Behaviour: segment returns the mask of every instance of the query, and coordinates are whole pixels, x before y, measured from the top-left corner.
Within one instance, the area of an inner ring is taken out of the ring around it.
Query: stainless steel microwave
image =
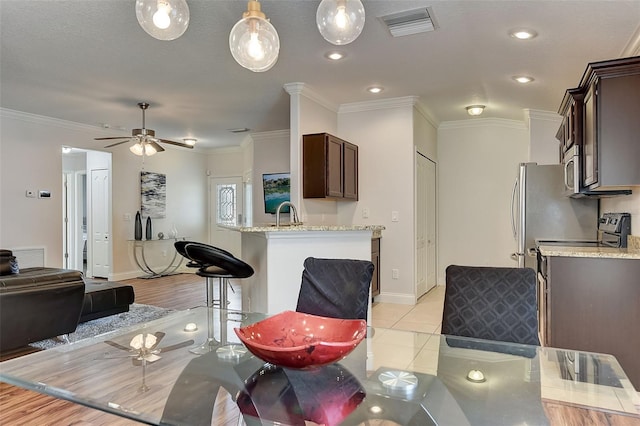
[[[576,194],[580,194],[581,176],[581,164],[579,152],[579,146],[574,144],[565,153],[563,157],[564,175],[564,194],[570,196]]]

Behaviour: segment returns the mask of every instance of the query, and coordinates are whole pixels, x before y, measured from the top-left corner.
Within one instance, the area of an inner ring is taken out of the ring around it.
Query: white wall
[[[291,97],[290,161],[291,183],[291,201],[298,207],[300,220],[307,223],[320,224],[337,224],[337,201],[325,200],[303,199],[302,194],[302,135],[326,132],[341,137],[338,131],[337,107],[315,92],[309,86],[302,83],[294,83],[285,86]]]
[[[101,135],[95,128],[4,109],[0,109],[0,139],[2,143],[0,149],[0,247],[8,249],[44,247],[45,251],[45,266],[61,267],[63,263],[62,244],[63,233],[62,220],[62,145],[89,148],[93,137]],[[24,195],[26,190],[46,190],[51,190],[51,199],[28,198]]]
[[[382,225],[387,228],[382,232],[380,274],[381,294],[376,299],[380,301],[411,304],[415,302],[414,267],[414,193],[413,189],[414,171],[414,124],[413,107],[416,102],[415,98],[400,98],[384,102],[341,105],[338,120],[339,136],[359,146],[359,199],[357,203],[350,202],[338,203],[338,222],[346,224],[359,224]],[[400,220],[396,222],[391,221],[391,211],[398,211]],[[391,269],[399,269],[399,279],[392,279]],[[369,209],[369,218],[362,218],[363,208]]]
[[[515,266],[509,255],[515,250],[515,242],[512,237],[510,215],[511,193],[516,175],[518,163],[528,160],[528,132],[523,122],[491,119],[474,119],[462,121],[441,123],[438,130],[438,188],[439,198],[438,257],[439,283],[444,283],[444,270],[449,264]]]
[[[267,223],[275,223],[275,215],[265,213],[264,204],[264,197],[262,181],[262,175],[265,173],[285,173],[290,172],[290,134],[289,130],[267,132],[252,134],[254,158],[259,160],[253,164],[252,172],[253,170],[253,220],[254,224]],[[281,219],[288,221],[289,214],[281,215]]]
[[[114,135],[101,128],[3,109],[1,115],[0,138],[2,142],[0,149],[0,248],[15,248],[44,247],[46,251],[45,266],[62,267],[62,145],[103,152],[103,141],[94,141],[93,137]],[[133,262],[129,240],[133,238],[134,222],[124,220],[125,213],[133,218],[140,207],[140,173],[142,169],[167,174],[167,218],[153,220],[154,235],[161,231],[168,231],[174,222],[181,235],[206,241],[207,183],[206,176],[207,154],[165,146],[167,151],[144,159],[131,154],[126,143],[112,149],[112,223],[113,273],[110,279],[125,279],[141,274]],[[53,196],[49,199],[25,198],[26,189],[50,189]]]
[[[540,164],[559,164],[559,142],[555,137],[563,118],[559,114],[551,112],[534,110],[524,110],[525,122],[529,130],[529,140],[530,138],[529,148],[528,161]]]

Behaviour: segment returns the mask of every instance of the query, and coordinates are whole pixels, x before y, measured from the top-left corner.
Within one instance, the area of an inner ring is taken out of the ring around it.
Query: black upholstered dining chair
[[[539,345],[536,293],[536,275],[534,269],[527,268],[485,267],[450,265],[446,270],[446,284],[442,328],[441,333],[451,335],[532,345]]]
[[[316,315],[328,317],[350,319],[367,319],[368,304],[370,291],[370,287],[374,266],[372,262],[365,260],[341,259],[326,259],[309,257],[305,260],[301,286],[297,303],[296,311]]]

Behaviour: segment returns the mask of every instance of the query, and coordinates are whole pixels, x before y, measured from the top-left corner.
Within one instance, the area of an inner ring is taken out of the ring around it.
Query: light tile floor
[[[416,305],[408,305],[388,303],[374,303],[372,307],[372,326],[396,330],[404,330],[440,334],[445,290],[445,286],[436,286],[420,299]],[[393,331],[389,330],[374,337],[373,344],[381,346],[376,352],[381,356],[375,361],[374,369],[391,362],[395,365],[402,363],[406,364],[408,369],[429,374],[436,374],[438,362],[439,339],[432,337],[417,340],[406,335],[400,336],[394,335]],[[547,397],[561,399],[558,395],[553,395],[556,387],[567,386],[565,381],[550,380],[558,375],[553,366],[541,365],[543,373],[543,392]],[[598,401],[601,406],[618,411],[634,412],[634,407],[640,414],[640,391],[629,406],[625,405],[628,401],[623,398],[619,398],[614,395],[608,400]],[[407,341],[398,348],[398,339],[402,337]],[[585,398],[589,398],[588,385],[584,385],[585,389]],[[395,344],[390,346],[387,340],[392,338]],[[588,401],[577,401],[583,403]]]
[[[409,305],[389,303],[374,303],[372,307],[372,326],[378,327],[432,333],[439,334],[441,327],[445,287],[443,286],[437,286],[421,297],[416,305]]]

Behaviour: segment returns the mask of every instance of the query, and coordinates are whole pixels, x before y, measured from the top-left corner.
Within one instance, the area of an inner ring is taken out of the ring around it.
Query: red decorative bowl
[[[233,329],[251,353],[263,360],[275,365],[288,368],[303,369],[313,368],[337,362],[347,356],[362,340],[366,334],[366,320],[340,319],[319,316],[291,311],[285,311],[278,314],[248,326]]]

